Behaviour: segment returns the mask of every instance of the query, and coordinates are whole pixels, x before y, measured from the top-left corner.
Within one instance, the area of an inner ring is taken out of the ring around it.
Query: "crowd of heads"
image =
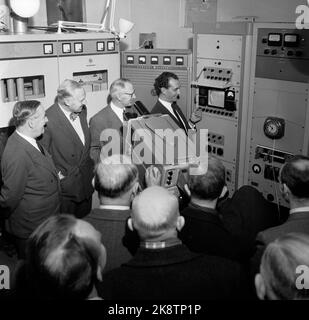
[[[85,299],[90,296],[96,281],[102,281],[102,275],[106,260],[106,252],[99,232],[87,222],[77,219],[70,215],[62,215],[50,217],[37,228],[28,240],[25,267],[34,295],[46,298],[75,299]],[[131,217],[127,220],[129,228],[138,232],[141,241],[160,241],[175,237],[185,224],[184,218],[180,215],[178,199],[166,189],[160,186],[151,186],[140,192],[139,175],[137,167],[125,155],[114,155],[100,160],[95,169],[94,185],[99,197],[101,204],[126,204],[132,207]],[[298,275],[296,271],[299,266],[309,266],[309,236],[303,234],[291,233],[280,237],[269,244],[263,254],[260,266],[260,271],[255,278],[256,293],[260,299],[281,300],[309,299],[309,289],[299,290],[296,286]],[[206,201],[215,201],[221,197],[226,187],[226,171],[221,161],[211,156],[205,161],[201,161],[187,182],[191,198]],[[289,202],[291,206],[309,206],[309,157],[298,155],[287,160],[280,170],[279,181],[283,198]],[[13,119],[16,127],[27,132],[31,137],[36,138],[43,134],[47,120],[43,106],[36,100],[16,102],[13,111]],[[84,106],[86,97],[85,91],[81,84],[72,80],[64,80],[57,90],[57,102],[66,109],[72,112],[81,112]],[[157,95],[167,101],[174,102],[179,96],[180,88],[178,76],[169,72],[164,72],[155,79],[154,87]],[[118,106],[125,107],[131,105],[136,97],[132,83],[128,79],[120,78],[110,85],[110,99]]]

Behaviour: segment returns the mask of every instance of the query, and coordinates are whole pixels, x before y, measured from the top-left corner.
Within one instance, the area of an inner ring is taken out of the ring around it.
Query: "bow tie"
[[[81,114],[76,112],[75,112],[71,112],[70,115],[70,119],[73,121],[77,120],[75,119]]]

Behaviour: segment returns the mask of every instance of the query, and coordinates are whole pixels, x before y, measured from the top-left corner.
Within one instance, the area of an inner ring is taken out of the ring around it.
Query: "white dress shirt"
[[[80,118],[78,117],[73,121],[70,117],[71,111],[68,111],[64,109],[60,104],[59,106],[60,108],[64,114],[71,124],[74,129],[78,135],[80,139],[84,146],[85,144],[85,138],[83,130],[81,125]]]
[[[21,133],[17,130],[16,129],[17,134],[27,141],[41,153],[41,152],[39,148],[35,139],[25,135]]]
[[[174,116],[177,120],[178,118],[175,113],[171,105],[172,105],[172,103],[162,100],[160,98],[158,99],[161,104],[173,115],[174,115]],[[186,125],[182,119],[180,115],[179,116],[179,117],[182,123],[184,128],[186,128]],[[190,120],[189,122],[189,127],[190,125],[191,129],[194,129],[195,131],[195,126],[190,123]]]
[[[301,207],[292,209],[288,212],[291,214],[299,212],[309,212],[309,207],[307,206],[303,207]]]
[[[111,100],[110,105],[112,109],[115,113],[119,119],[122,123],[124,122],[123,115],[124,108],[117,107]]]
[[[160,98],[158,99],[161,104],[173,115],[174,115],[175,118],[178,119],[171,105],[173,103],[162,100]]]
[[[129,206],[115,205],[100,205],[99,208],[101,209],[116,210],[130,210],[130,207]]]

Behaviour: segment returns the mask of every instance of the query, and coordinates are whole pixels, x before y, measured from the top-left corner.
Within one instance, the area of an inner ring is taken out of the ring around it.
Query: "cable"
[[[274,138],[273,142],[272,151],[271,163],[272,173],[274,184],[275,199],[276,201],[278,212],[278,216],[280,222],[281,219],[281,212],[279,202],[279,196],[277,188],[276,174],[275,169],[273,162],[275,149],[276,140]]]
[[[200,72],[196,78],[196,81],[198,81],[203,72],[205,72],[207,68],[205,67],[203,67],[203,68]]]

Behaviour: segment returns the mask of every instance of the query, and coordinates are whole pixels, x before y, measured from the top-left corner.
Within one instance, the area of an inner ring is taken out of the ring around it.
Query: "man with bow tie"
[[[86,94],[84,88],[76,81],[67,79],[62,82],[57,91],[56,102],[46,111],[49,121],[44,135],[42,138],[41,143],[51,154],[57,169],[61,185],[61,193],[62,197],[61,204],[61,212],[64,213],[74,214],[77,218],[82,218],[90,212],[91,208],[93,188],[92,184],[93,172],[93,163],[90,157],[90,134],[87,122],[87,109],[85,105]]]
[[[178,77],[176,74],[169,72],[164,72],[155,79],[154,87],[159,100],[157,102],[150,113],[155,114],[160,113],[162,114],[169,114],[176,124],[188,134],[189,129],[195,130],[196,123],[200,121],[202,117],[201,110],[196,110],[192,112],[191,117],[187,120],[180,108],[177,104],[177,99],[179,99],[180,91],[180,82]]]

